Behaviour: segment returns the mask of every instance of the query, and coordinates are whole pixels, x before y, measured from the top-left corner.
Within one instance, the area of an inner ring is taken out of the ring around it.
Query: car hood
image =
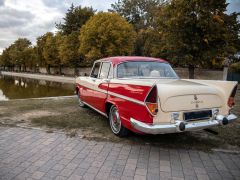
[[[158,91],[158,95],[162,111],[168,112],[179,111],[186,111],[204,109],[218,108],[221,107],[222,101],[221,96],[220,98],[219,92],[216,88],[203,84],[186,80],[182,80],[178,79],[171,80],[167,79],[169,80],[159,80],[155,81]]]

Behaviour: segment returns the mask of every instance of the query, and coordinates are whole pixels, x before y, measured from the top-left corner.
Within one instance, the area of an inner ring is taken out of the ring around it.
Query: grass
[[[8,119],[5,124],[11,121],[11,124],[30,126],[39,126],[46,130],[46,132],[51,132],[58,129],[65,131],[67,136],[72,137],[79,135],[85,138],[89,139],[119,142],[134,144],[149,144],[162,147],[190,149],[198,149],[207,151],[217,147],[230,148],[233,146],[240,148],[240,124],[239,120],[226,126],[214,128],[219,134],[217,136],[204,131],[179,133],[175,134],[155,135],[139,135],[132,133],[126,138],[119,138],[111,132],[107,119],[89,108],[79,108],[77,98],[58,99],[30,100],[18,100],[14,101],[0,102],[0,122],[4,121],[4,118]],[[240,117],[240,90],[237,91],[235,113]]]

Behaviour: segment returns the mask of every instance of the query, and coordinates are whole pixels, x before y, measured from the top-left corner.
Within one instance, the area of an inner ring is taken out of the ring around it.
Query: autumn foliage
[[[21,71],[25,71],[27,67],[35,68],[41,66],[45,66],[50,73],[49,67],[59,67],[59,74],[62,67],[69,67],[90,66],[94,60],[110,56],[117,56],[132,55],[162,57],[166,59],[176,66],[188,67],[191,79],[194,74],[194,68],[198,67],[211,68],[221,67],[224,58],[231,58],[236,52],[240,51],[240,34],[239,11],[228,15],[226,9],[228,5],[225,0],[213,0],[209,1],[195,0],[190,1],[182,0],[172,0],[168,1],[156,0],[119,0],[111,6],[109,12],[97,12],[93,8],[79,6],[75,7],[71,5],[61,23],[55,24],[58,30],[56,33],[48,32],[37,38],[35,47],[30,41],[24,38],[20,38],[4,50],[0,56],[0,66],[9,68],[17,67]]]

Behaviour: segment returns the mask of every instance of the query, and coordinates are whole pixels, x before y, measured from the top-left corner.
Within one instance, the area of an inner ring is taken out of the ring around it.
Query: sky
[[[67,10],[72,3],[76,6],[80,5],[84,7],[85,6],[91,6],[95,9],[99,11],[106,11],[110,8],[112,3],[116,2],[118,0],[0,0],[0,55],[2,51],[20,37],[29,39],[34,45],[37,37],[44,34],[49,31],[53,32],[56,31],[55,24],[60,22],[64,16]],[[228,8],[229,13],[236,11],[240,11],[240,0],[228,0],[229,5]]]

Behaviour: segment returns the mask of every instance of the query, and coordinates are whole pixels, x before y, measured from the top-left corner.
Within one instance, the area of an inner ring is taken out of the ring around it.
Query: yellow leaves
[[[79,39],[80,39],[80,46],[79,51],[89,59],[94,60],[104,57],[108,56],[125,55],[130,55],[133,50],[133,46],[135,41],[136,35],[132,25],[131,25],[123,18],[119,15],[115,13],[106,13],[100,12],[92,17],[86,24],[82,27],[81,32]]]
[[[222,16],[217,15],[213,15],[213,19],[216,23],[217,22],[222,25],[223,23],[224,25],[224,20],[220,17]]]
[[[212,59],[212,65],[215,65],[216,63],[216,59],[214,59],[216,58]]]

